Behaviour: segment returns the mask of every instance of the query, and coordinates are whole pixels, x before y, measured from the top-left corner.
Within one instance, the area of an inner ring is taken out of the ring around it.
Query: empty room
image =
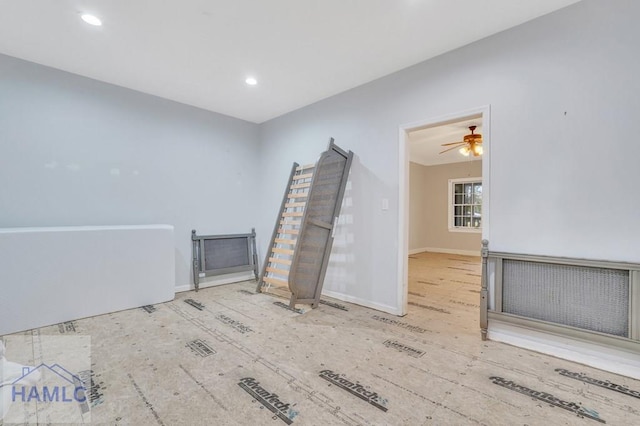
[[[0,424],[213,425],[538,425],[640,424],[640,311],[639,144],[635,143],[640,96],[637,83],[640,3],[634,0],[342,1],[81,1],[5,0],[0,3]]]

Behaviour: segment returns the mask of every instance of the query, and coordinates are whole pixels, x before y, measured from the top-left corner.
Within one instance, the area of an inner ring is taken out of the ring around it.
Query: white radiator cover
[[[168,225],[23,228],[0,229],[0,335],[8,334],[63,322],[171,300],[175,297],[175,271],[173,226]]]

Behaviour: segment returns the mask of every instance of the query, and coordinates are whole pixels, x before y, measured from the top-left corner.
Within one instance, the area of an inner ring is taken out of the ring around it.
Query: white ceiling
[[[257,123],[262,122],[532,19],[578,1],[566,0],[233,0],[0,0],[0,52],[9,55]],[[103,27],[91,27],[79,19],[80,13],[91,13],[102,19]],[[258,86],[250,87],[243,82],[250,74],[258,79]]]
[[[409,148],[409,157],[411,162],[422,164],[427,166],[481,160],[483,156],[475,157],[471,155],[467,157],[459,153],[458,149],[455,149],[441,154],[439,153],[451,147],[449,146],[443,148],[442,144],[456,142],[462,142],[465,135],[470,134],[469,126],[476,125],[477,127],[473,133],[482,134],[482,120],[480,115],[476,118],[471,118],[436,126],[412,131],[408,132]]]

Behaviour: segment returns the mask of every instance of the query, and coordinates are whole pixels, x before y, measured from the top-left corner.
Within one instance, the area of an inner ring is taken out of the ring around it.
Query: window
[[[449,230],[456,232],[481,232],[482,214],[482,178],[464,178],[462,179],[449,179]]]

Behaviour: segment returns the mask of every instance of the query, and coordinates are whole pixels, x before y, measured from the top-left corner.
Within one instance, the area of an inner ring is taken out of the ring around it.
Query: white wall
[[[481,246],[481,232],[458,232],[449,230],[449,180],[459,178],[482,177],[482,161],[465,161],[456,163],[428,166],[410,162],[409,222],[409,252],[429,251],[464,254],[479,256]]]
[[[640,64],[636,54],[640,31],[635,19],[640,13],[640,2],[629,0],[610,2],[586,0],[565,9],[265,123],[261,127],[261,168],[268,171],[260,182],[262,214],[258,229],[263,253],[274,222],[291,161],[309,162],[324,149],[330,135],[340,147],[353,150],[356,156],[351,175],[353,204],[348,232],[353,256],[337,275],[330,266],[325,288],[382,307],[400,308],[396,292],[397,281],[399,170],[398,130],[401,125],[491,104],[490,182],[491,212],[488,237],[491,250],[512,252],[640,262],[638,215],[640,200],[638,193],[640,144],[634,142],[640,105],[637,87]],[[390,198],[390,210],[381,210],[381,199]]]
[[[191,228],[202,234],[245,233],[255,226],[258,171],[258,129],[257,125],[9,57],[0,55],[0,228],[57,226],[170,224],[175,227],[176,286],[191,284]]]

